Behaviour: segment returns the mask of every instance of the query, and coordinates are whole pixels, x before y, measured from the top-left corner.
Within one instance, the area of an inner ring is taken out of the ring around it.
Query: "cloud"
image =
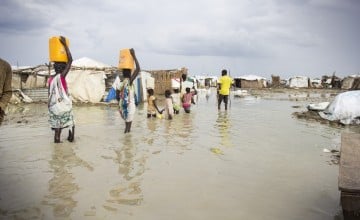
[[[48,18],[46,13],[44,13],[44,9],[41,4],[31,1],[25,1],[3,0],[0,4],[1,4],[0,11],[0,32],[5,33],[11,33],[34,32],[38,32],[47,27],[48,23],[47,22]]]
[[[183,55],[216,56],[262,57],[267,56],[272,53],[277,46],[288,45],[298,47],[308,47],[317,46],[321,38],[316,34],[308,31],[305,26],[299,24],[295,25],[287,19],[288,13],[283,12],[278,4],[271,1],[262,1],[258,2],[248,1],[244,4],[229,4],[219,5],[210,1],[209,9],[206,12],[207,17],[200,15],[203,11],[199,10],[191,12],[184,8],[179,8],[175,13],[174,17],[162,20],[157,20],[159,26],[149,23],[146,25],[152,29],[145,32],[147,36],[146,45],[149,50],[154,50],[160,53]],[[186,15],[186,18],[179,24],[175,23],[179,20],[177,14]]]
[[[32,0],[27,1],[13,0],[2,0],[0,10],[0,40],[1,47],[0,56],[14,60],[21,60],[28,65],[42,63],[47,60],[47,39],[53,35],[63,35],[69,37],[71,49],[75,58],[87,56],[109,64],[117,64],[119,49],[127,47],[134,47],[143,60],[144,67],[148,69],[164,66],[187,66],[194,71],[205,72],[228,65],[234,68],[241,65],[241,70],[252,72],[282,72],[295,70],[312,72],[339,67],[345,71],[354,71],[360,68],[354,58],[359,56],[358,36],[360,31],[357,22],[360,18],[360,3],[355,0],[296,0],[292,1],[280,0],[226,0],[222,1],[210,0],[189,1],[159,0],[150,1],[140,0],[124,1],[108,0],[104,1],[84,0],[75,1],[70,4],[58,1]]]

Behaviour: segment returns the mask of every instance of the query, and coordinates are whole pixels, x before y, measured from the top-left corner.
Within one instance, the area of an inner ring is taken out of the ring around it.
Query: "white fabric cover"
[[[327,108],[330,103],[331,102],[323,102],[319,103],[312,103],[307,106],[307,107],[309,110],[318,111],[323,111]]]
[[[341,120],[339,121],[343,124],[360,124],[360,91],[349,91],[337,95],[335,98],[328,106],[323,112],[319,112],[319,115],[323,118],[332,121]]]
[[[289,79],[289,87],[292,88],[308,88],[309,86],[308,78],[309,79],[308,77],[297,76],[299,77],[294,77]]]
[[[261,80],[266,80],[266,78],[260,76],[254,75],[246,75],[242,76],[238,77],[238,78],[250,81]]]
[[[72,66],[78,67],[89,68],[107,68],[111,67],[111,66],[98,61],[92,59],[87,57],[82,57],[82,58],[75,60],[72,62]]]
[[[105,93],[105,79],[106,77],[104,71],[82,70],[76,70],[74,71],[70,71],[66,77],[66,80],[68,85],[69,91],[74,102],[85,102],[96,103],[101,101]]]

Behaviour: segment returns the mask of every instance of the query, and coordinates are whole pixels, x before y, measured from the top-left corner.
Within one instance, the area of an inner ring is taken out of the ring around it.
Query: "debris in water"
[[[323,151],[325,153],[329,153],[332,152],[328,149],[324,148]]]
[[[223,153],[221,149],[217,148],[211,148],[210,151],[218,155],[223,155]]]

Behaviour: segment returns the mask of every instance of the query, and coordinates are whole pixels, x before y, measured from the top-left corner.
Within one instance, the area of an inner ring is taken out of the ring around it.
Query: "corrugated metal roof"
[[[48,100],[48,89],[46,88],[38,88],[36,89],[27,89],[23,90],[24,94],[30,97],[34,102],[43,101],[47,102]]]

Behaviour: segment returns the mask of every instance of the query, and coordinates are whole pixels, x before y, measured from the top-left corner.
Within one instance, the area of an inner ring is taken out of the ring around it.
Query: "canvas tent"
[[[87,69],[100,69],[111,68],[111,66],[98,61],[92,59],[87,57],[83,57],[73,61],[72,66],[73,67],[77,67]]]
[[[106,78],[105,71],[99,69],[111,68],[111,66],[102,63],[89,58],[84,57],[73,61],[72,69],[68,74],[66,78],[71,96],[74,102],[88,102],[95,103],[101,101],[105,94],[105,80]]]
[[[295,76],[297,77],[293,77],[289,79],[289,87],[292,88],[308,88],[309,86],[309,78],[304,76]]]
[[[155,80],[151,75],[150,73],[145,71],[141,71],[139,76],[140,78],[140,86],[139,90],[140,92],[139,97],[141,101],[146,101],[147,99],[147,89],[151,88],[154,89],[155,87]]]
[[[337,95],[333,101],[329,104],[323,112],[319,112],[319,115],[323,118],[332,121],[340,121],[340,123],[345,124],[360,124],[360,91],[349,91],[347,92],[341,93]]]
[[[313,78],[315,79],[310,79],[310,86],[316,88],[322,88],[322,84],[321,79],[317,78]]]

